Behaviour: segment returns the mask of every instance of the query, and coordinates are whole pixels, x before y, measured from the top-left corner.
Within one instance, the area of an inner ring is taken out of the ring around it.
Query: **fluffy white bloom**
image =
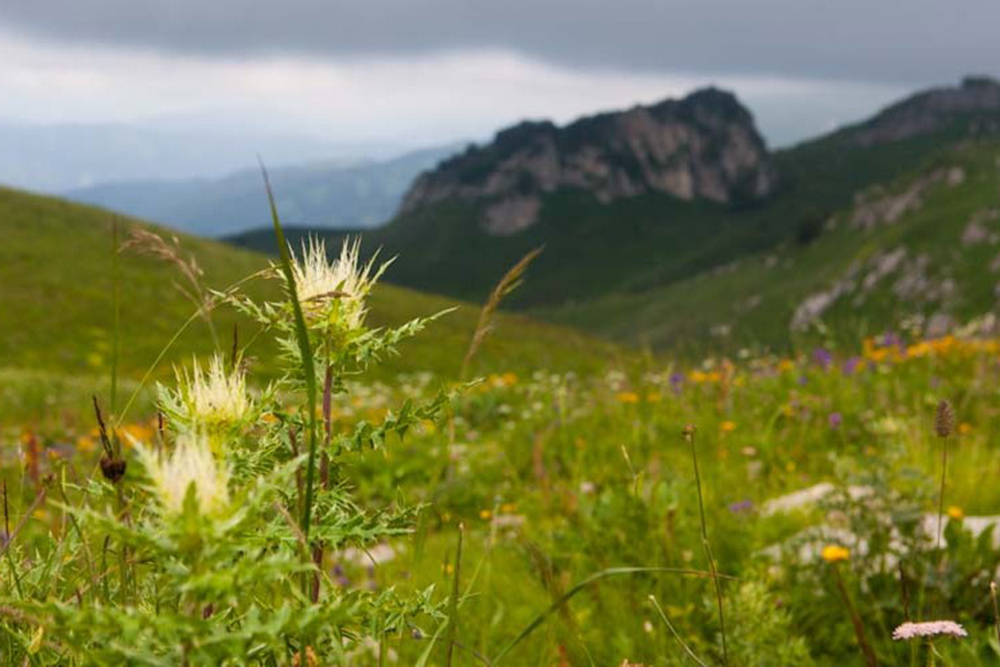
[[[182,511],[185,498],[189,488],[193,485],[199,513],[211,515],[224,511],[229,506],[229,494],[228,489],[229,473],[225,466],[218,463],[205,436],[192,434],[184,434],[179,437],[174,450],[168,454],[155,452],[142,445],[137,445],[136,449],[152,481],[156,497],[166,514],[178,514]]]
[[[196,358],[193,362],[191,371],[178,372],[178,400],[164,406],[178,417],[192,425],[205,426],[209,428],[237,423],[247,416],[251,408],[251,402],[247,391],[245,377],[238,369],[228,373],[220,355],[214,355],[207,367],[203,370]]]
[[[341,324],[348,329],[359,329],[362,325],[367,311],[366,299],[375,283],[391,262],[384,263],[374,272],[375,256],[363,266],[360,261],[360,239],[345,240],[338,258],[331,263],[328,259],[324,241],[311,237],[307,244],[303,244],[301,257],[293,256],[292,268],[296,286],[296,293],[308,317],[314,320],[323,316],[339,319]]]
[[[940,620],[921,623],[907,622],[897,627],[892,634],[892,639],[896,641],[939,636],[949,636],[959,638],[968,637],[966,630],[958,623],[948,620]]]

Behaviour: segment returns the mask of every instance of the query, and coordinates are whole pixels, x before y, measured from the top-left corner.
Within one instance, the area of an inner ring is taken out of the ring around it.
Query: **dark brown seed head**
[[[934,422],[934,430],[939,437],[945,438],[952,434],[955,424],[955,416],[954,411],[949,401],[945,400],[941,400],[937,407]]]
[[[125,475],[126,467],[125,460],[114,459],[106,455],[101,458],[100,465],[103,476],[108,480],[114,484],[118,483]]]

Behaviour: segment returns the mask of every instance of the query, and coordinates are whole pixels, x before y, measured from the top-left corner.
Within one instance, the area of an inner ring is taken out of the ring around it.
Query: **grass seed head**
[[[949,401],[945,400],[941,400],[938,404],[934,421],[934,429],[937,435],[942,438],[946,438],[954,432],[955,424],[955,416],[954,411]]]

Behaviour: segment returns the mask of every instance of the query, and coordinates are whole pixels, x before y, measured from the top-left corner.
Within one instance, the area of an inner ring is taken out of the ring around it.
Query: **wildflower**
[[[964,517],[964,512],[961,507],[955,506],[950,506],[947,511],[948,516],[952,519],[957,520],[962,520]]]
[[[967,435],[972,432],[972,426],[967,422],[963,422],[958,425],[958,433],[961,435]]]
[[[161,402],[165,411],[178,421],[190,427],[200,427],[212,430],[229,427],[239,423],[249,416],[252,406],[246,387],[245,377],[239,369],[227,373],[224,361],[219,355],[215,355],[204,370],[195,358],[190,371],[177,371],[178,388],[176,393],[161,389]]]
[[[155,495],[166,514],[179,514],[183,511],[186,495],[192,490],[199,512],[206,515],[216,514],[225,510],[229,503],[228,483],[229,471],[217,462],[204,435],[183,434],[179,438],[173,451],[167,455],[151,451],[141,444],[137,444],[136,448],[152,481]]]
[[[739,502],[733,503],[728,506],[729,511],[734,514],[740,514],[738,513],[748,512],[752,510],[754,506],[753,502],[749,500],[744,500]]]
[[[957,638],[963,638],[969,635],[960,624],[950,620],[935,621],[914,623],[915,622],[906,622],[896,628],[892,634],[893,641],[907,640],[940,636],[949,636]]]
[[[633,392],[620,392],[617,396],[617,400],[622,403],[634,404],[639,402],[639,395]]]
[[[293,257],[292,269],[295,282],[296,294],[310,323],[326,320],[325,324],[340,324],[345,330],[357,330],[362,328],[367,311],[366,300],[374,284],[392,261],[385,263],[373,272],[375,256],[362,266],[360,259],[360,239],[347,240],[343,243],[339,257],[330,264],[324,241],[311,237],[307,245],[303,243],[301,257]]]
[[[822,549],[821,556],[825,561],[833,563],[848,560],[850,556],[850,553],[848,549],[838,545],[828,545]]]
[[[845,360],[841,368],[842,372],[845,376],[850,376],[859,370],[862,363],[861,357],[853,356]]]
[[[813,360],[822,370],[828,370],[832,364],[833,360],[833,356],[831,352],[821,347],[815,349],[813,353]]]
[[[829,415],[828,420],[829,427],[832,429],[836,429],[839,428],[843,421],[842,416],[839,412],[834,412]]]
[[[719,427],[721,431],[726,432],[733,432],[736,428],[736,423],[730,420],[726,420],[721,422]]]

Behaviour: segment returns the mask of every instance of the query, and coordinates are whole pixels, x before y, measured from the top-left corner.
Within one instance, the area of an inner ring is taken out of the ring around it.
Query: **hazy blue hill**
[[[434,166],[458,147],[450,146],[415,151],[385,161],[354,161],[271,168],[270,174],[280,208],[289,224],[319,228],[340,227],[368,228],[384,223],[394,214],[404,194],[417,174]],[[199,179],[167,182],[161,181],[129,181],[73,190],[66,194],[69,198],[152,220],[200,235],[221,236],[269,224],[267,201],[259,170],[247,169],[219,179]]]
[[[0,183],[33,191],[55,194],[100,183],[128,180],[157,180],[220,176],[254,164],[256,154],[264,155],[273,166],[333,159],[357,159],[359,155],[371,154],[369,149],[326,141],[310,136],[237,127],[180,129],[169,124],[86,124],[32,125],[0,122]]]

